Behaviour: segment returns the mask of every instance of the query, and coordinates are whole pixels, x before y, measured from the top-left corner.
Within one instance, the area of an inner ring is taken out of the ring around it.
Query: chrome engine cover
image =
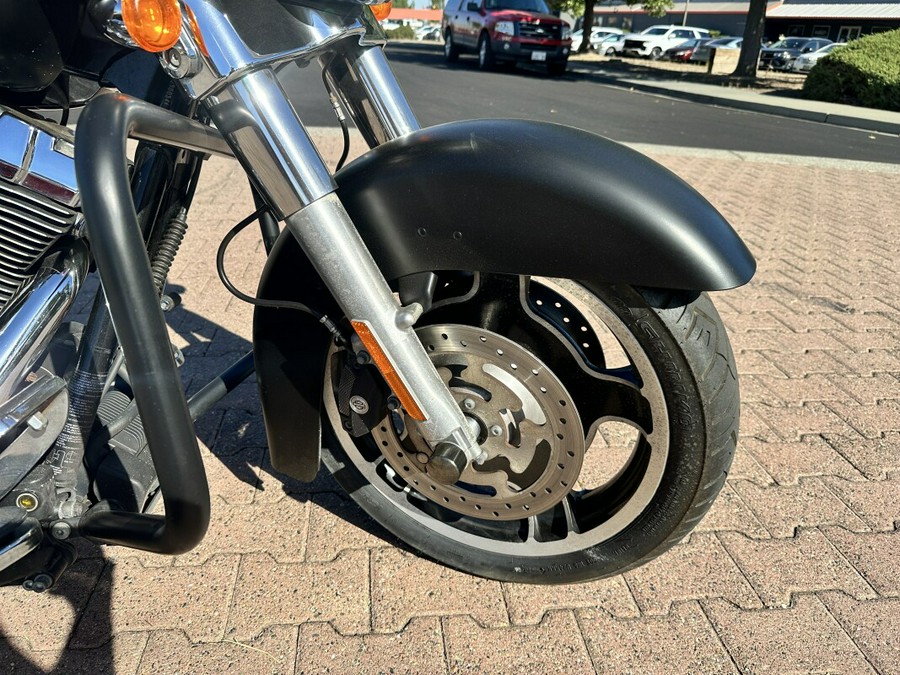
[[[74,135],[67,127],[43,120],[31,119],[0,105],[0,312],[32,278],[37,263],[61,237],[76,232],[82,219],[79,209],[80,200],[76,184],[74,166]]]

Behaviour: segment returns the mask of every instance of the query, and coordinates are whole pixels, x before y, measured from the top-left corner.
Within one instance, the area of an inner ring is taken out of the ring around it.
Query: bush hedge
[[[387,38],[393,40],[411,40],[415,39],[415,32],[413,28],[409,26],[404,25],[393,29],[389,29],[385,31]]]
[[[849,43],[823,57],[811,70],[804,84],[803,94],[806,98],[895,111],[900,111],[900,29],[867,36]]]

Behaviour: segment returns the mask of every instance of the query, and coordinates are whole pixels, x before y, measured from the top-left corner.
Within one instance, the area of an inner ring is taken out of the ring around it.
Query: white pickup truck
[[[627,56],[641,56],[656,59],[660,58],[667,49],[678,45],[690,39],[709,38],[709,32],[705,29],[686,26],[668,25],[654,25],[639,33],[626,35],[623,46],[623,53]]]

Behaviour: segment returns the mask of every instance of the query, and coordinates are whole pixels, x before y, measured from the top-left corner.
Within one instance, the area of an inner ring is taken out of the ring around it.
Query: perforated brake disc
[[[513,520],[534,516],[557,505],[572,488],[580,472],[585,452],[583,428],[574,403],[563,385],[543,363],[522,347],[500,335],[474,327],[459,325],[426,326],[417,331],[433,362],[474,429],[477,425],[480,444],[488,457],[480,463],[469,463],[456,484],[445,486],[428,475],[429,447],[416,432],[414,424],[399,412],[389,414],[371,433],[391,467],[411,488],[432,501],[459,513],[484,519]]]

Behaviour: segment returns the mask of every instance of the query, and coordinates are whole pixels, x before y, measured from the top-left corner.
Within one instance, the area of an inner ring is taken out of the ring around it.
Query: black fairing
[[[12,92],[36,92],[44,89],[56,79],[62,71],[66,55],[71,48],[77,35],[81,3],[73,0],[1,0],[0,5],[0,91],[5,90]]]
[[[35,0],[4,1],[0,5],[0,87],[16,91],[33,91],[45,88],[58,76],[62,69],[62,59],[56,37],[40,3]]]
[[[448,124],[423,130],[370,151],[336,175],[340,196],[386,278],[393,279],[423,271],[458,270],[565,277],[595,283],[618,282],[641,286],[696,290],[722,290],[746,283],[755,272],[755,261],[733,229],[705,199],[679,178],[642,155],[606,139],[567,127],[526,121],[483,120]],[[319,416],[328,333],[310,316],[287,310],[257,309],[254,322],[255,360],[273,466],[302,480],[312,480],[319,467],[320,424]],[[298,299],[339,317],[335,303],[292,237],[284,233],[269,258],[260,286],[261,298]]]

